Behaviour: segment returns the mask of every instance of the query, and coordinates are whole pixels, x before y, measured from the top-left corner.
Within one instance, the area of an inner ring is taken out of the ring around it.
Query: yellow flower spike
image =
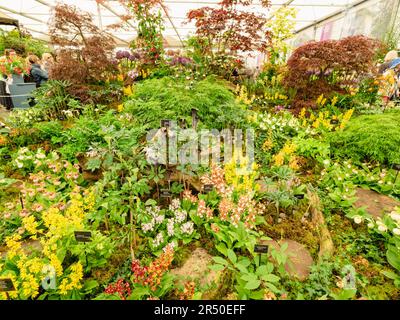
[[[123,92],[125,96],[131,96],[133,94],[131,86],[128,86],[123,88]]]
[[[124,108],[123,104],[119,104],[117,107],[117,111],[120,112],[121,112],[125,109]]]
[[[300,114],[300,119],[304,119],[305,118],[306,110],[305,108],[302,108]]]

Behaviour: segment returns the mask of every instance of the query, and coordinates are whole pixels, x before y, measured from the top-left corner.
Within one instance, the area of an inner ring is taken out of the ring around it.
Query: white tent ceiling
[[[121,5],[115,0],[108,1],[106,5],[100,5],[94,0],[0,0],[0,13],[14,19],[18,19],[21,25],[29,30],[32,35],[37,38],[48,40],[48,28],[47,23],[51,14],[51,8],[57,3],[64,3],[77,6],[80,10],[92,13],[95,23],[102,28],[120,22],[119,15],[123,15],[125,11]],[[296,30],[299,30],[337,12],[345,9],[356,3],[361,2],[358,0],[271,0],[272,6],[270,10],[261,7],[258,1],[256,0],[254,6],[248,9],[258,12],[262,12],[267,17],[272,17],[275,10],[281,6],[286,5],[297,8],[298,12],[296,20]],[[164,37],[168,46],[173,47],[182,45],[180,40],[185,40],[189,35],[194,33],[195,29],[193,24],[185,24],[186,15],[189,10],[199,8],[205,6],[214,7],[222,0],[164,0],[168,15],[164,12],[165,19],[165,26]],[[119,46],[126,46],[136,35],[134,28],[127,31],[115,31],[113,34]]]

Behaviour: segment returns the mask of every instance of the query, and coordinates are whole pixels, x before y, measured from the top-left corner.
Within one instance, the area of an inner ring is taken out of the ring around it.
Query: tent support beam
[[[294,32],[294,34],[298,34],[308,29],[313,27],[317,27],[320,24],[331,19],[340,15],[348,10],[350,10],[359,6],[371,0],[362,0],[355,3],[354,3],[348,7],[343,8],[321,19],[315,21],[309,25],[306,26]]]
[[[163,10],[171,24],[176,34],[177,34],[178,38],[181,43],[183,48],[185,47],[185,45],[178,31],[169,14],[167,10],[161,0],[160,3],[160,4]]]

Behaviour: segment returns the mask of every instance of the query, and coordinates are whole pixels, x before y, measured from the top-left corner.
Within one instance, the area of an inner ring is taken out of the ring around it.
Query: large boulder
[[[287,243],[287,248],[284,252],[285,255],[287,255],[287,261],[285,265],[285,269],[291,277],[296,278],[301,281],[303,281],[307,279],[309,275],[313,264],[313,260],[311,255],[309,251],[301,244],[297,242],[292,240],[285,239],[278,242],[274,240],[266,241],[264,243],[280,252],[282,246]]]
[[[400,207],[400,202],[388,196],[382,195],[374,191],[358,188],[356,194],[357,200],[354,204],[357,208],[366,207],[366,211],[370,214],[375,218],[382,217],[385,213],[389,213],[395,209],[395,207]]]
[[[182,284],[187,281],[193,281],[201,286],[199,287],[205,288],[205,293],[203,293],[202,299],[209,300],[220,299],[224,294],[222,291],[224,284],[224,276],[226,272],[222,271],[213,271],[208,268],[213,262],[212,257],[204,248],[196,248],[182,266],[171,271],[173,275],[177,276],[177,284]]]

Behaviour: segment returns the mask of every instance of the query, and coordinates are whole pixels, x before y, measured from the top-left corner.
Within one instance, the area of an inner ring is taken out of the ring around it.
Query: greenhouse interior
[[[400,300],[400,0],[0,0],[0,300],[390,300]]]

